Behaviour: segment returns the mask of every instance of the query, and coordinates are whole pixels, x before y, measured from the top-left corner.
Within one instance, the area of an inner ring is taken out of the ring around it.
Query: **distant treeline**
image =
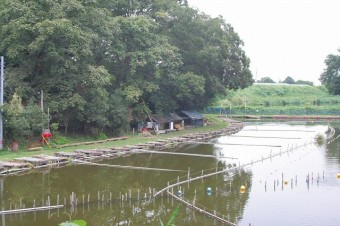
[[[313,82],[309,81],[299,80],[295,81],[292,77],[288,76],[281,82],[280,80],[279,83],[293,84],[306,85],[308,85],[313,86]],[[262,78],[261,79],[256,81],[258,83],[274,83],[276,82],[269,77],[264,77]]]

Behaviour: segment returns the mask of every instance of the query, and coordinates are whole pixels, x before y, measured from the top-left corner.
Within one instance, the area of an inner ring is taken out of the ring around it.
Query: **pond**
[[[146,153],[99,162],[100,165],[81,165],[41,170],[26,175],[5,177],[0,180],[0,194],[2,209],[6,210],[62,204],[67,206],[60,209],[2,215],[1,225],[8,226],[58,225],[63,222],[83,219],[89,225],[161,225],[161,221],[166,225],[175,209],[179,206],[179,211],[174,222],[175,225],[224,225],[215,219],[194,211],[164,192],[155,199],[151,197],[154,193],[170,184],[187,179],[189,173],[191,178],[221,170],[225,172],[177,186],[172,189],[176,195],[212,213],[216,213],[237,225],[340,225],[338,214],[340,207],[340,179],[336,178],[340,170],[340,161],[339,138],[320,146],[315,144],[315,137],[319,134],[327,137],[328,125],[300,122],[293,123],[273,122],[256,122],[247,124],[242,131],[231,136],[225,136],[213,139],[214,144],[192,144],[167,150],[172,152],[211,155],[216,157],[210,158]],[[114,164],[155,168],[182,170],[171,172],[113,168],[107,166]],[[245,190],[240,191],[240,186],[245,186]],[[337,128],[335,138],[340,134]]]

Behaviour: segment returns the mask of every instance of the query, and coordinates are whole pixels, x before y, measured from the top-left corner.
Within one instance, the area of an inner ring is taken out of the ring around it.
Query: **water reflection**
[[[160,225],[160,219],[166,223],[179,203],[164,193],[156,199],[151,198],[154,193],[167,185],[187,179],[189,170],[191,178],[197,176],[218,170],[228,169],[250,163],[246,167],[182,185],[174,188],[174,193],[210,212],[215,212],[240,225],[311,225],[340,225],[340,220],[333,217],[340,207],[339,192],[340,181],[336,177],[340,167],[339,140],[319,147],[313,144],[306,144],[314,139],[317,133],[325,134],[328,125],[302,124],[281,124],[271,123],[258,123],[248,126],[235,136],[218,138],[215,145],[189,145],[168,151],[202,154],[216,154],[216,159],[182,156],[143,154],[103,161],[103,163],[149,167],[178,169],[186,171],[182,173],[127,170],[96,166],[71,166],[55,169],[49,169],[21,176],[4,177],[0,183],[0,195],[2,208],[9,209],[46,205],[66,204],[66,208],[50,211],[8,215],[2,218],[2,225],[56,225],[71,219],[85,219],[89,225]],[[175,222],[176,225],[221,225],[221,223],[200,213],[196,213],[180,203],[180,210]],[[223,145],[223,143],[243,143],[250,144],[261,144],[257,146],[233,145]],[[237,156],[237,160],[226,160],[220,156]],[[340,134],[338,129],[336,135]]]

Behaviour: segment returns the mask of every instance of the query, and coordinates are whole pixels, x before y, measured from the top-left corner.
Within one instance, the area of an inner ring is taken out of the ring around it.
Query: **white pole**
[[[48,119],[48,125],[47,129],[50,129],[50,117],[49,108],[47,109]]]
[[[40,102],[41,106],[42,112],[44,111],[43,102],[43,90],[41,90],[41,104]]]

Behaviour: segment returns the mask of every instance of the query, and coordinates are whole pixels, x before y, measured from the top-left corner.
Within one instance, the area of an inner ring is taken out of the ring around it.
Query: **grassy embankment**
[[[137,134],[128,133],[121,135],[129,138],[124,140],[111,141],[100,143],[88,145],[83,145],[70,147],[60,148],[54,147],[50,148],[45,145],[42,149],[33,151],[29,151],[24,147],[20,147],[19,151],[15,152],[8,151],[6,150],[0,151],[0,160],[9,160],[23,156],[27,157],[40,154],[49,154],[51,155],[55,152],[61,151],[65,152],[69,151],[90,149],[97,148],[101,148],[120,147],[128,145],[133,145],[140,144],[152,141],[156,141],[160,139],[164,139],[183,135],[201,132],[212,131],[220,130],[226,127],[228,124],[224,121],[219,118],[215,115],[204,115],[210,123],[209,125],[202,127],[186,129],[179,131],[169,133],[165,134],[154,135],[146,137],[141,136]],[[70,143],[77,143],[81,141],[85,141],[83,137],[69,137]],[[53,137],[51,141],[53,144],[53,139],[58,139],[58,137]],[[90,141],[92,139],[88,137],[86,141]]]
[[[231,114],[236,115],[250,114],[251,115],[274,115],[278,114],[293,115],[340,115],[340,96],[331,96],[323,86],[308,86],[286,85],[254,85],[243,90],[231,91],[228,94],[225,98],[216,100],[214,105],[210,109],[216,113],[222,108],[229,114],[231,108]]]

